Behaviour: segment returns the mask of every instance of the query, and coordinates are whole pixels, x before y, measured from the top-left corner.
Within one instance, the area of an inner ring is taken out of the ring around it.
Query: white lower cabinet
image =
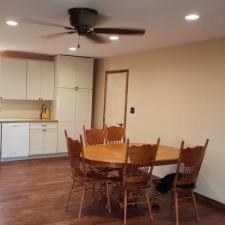
[[[57,123],[30,123],[30,155],[47,154],[56,153],[57,151]]]
[[[3,123],[2,126],[2,149],[1,156],[3,159],[6,158],[23,157],[27,157],[29,154],[29,123]]]

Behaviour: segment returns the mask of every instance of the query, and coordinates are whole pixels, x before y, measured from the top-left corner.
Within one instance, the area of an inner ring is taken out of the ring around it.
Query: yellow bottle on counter
[[[46,120],[50,119],[50,114],[48,109],[45,105],[44,103],[42,106],[41,119]]]

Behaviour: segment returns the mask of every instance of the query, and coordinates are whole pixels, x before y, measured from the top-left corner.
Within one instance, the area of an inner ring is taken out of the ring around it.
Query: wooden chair
[[[124,201],[124,224],[126,224],[127,216],[127,205],[130,204],[135,204],[134,199],[141,196],[135,196],[135,192],[142,190],[144,190],[146,202],[136,202],[136,204],[143,203],[147,203],[150,216],[150,219],[153,220],[151,208],[151,204],[152,196],[150,201],[148,190],[151,186],[152,177],[152,173],[156,156],[160,141],[158,138],[157,144],[153,145],[148,144],[139,146],[130,146],[128,138],[127,143],[125,162],[123,173],[123,179]],[[128,203],[128,192],[130,192],[132,197],[133,203]]]
[[[191,199],[193,200],[193,201],[196,214],[198,220],[200,219],[199,216],[198,212],[196,199],[195,195],[194,190],[196,187],[196,183],[198,176],[203,160],[205,153],[209,140],[210,139],[207,139],[204,146],[198,146],[191,148],[190,147],[184,148],[184,142],[183,140],[181,144],[179,158],[176,171],[176,174],[173,187],[171,190],[172,194],[172,196],[174,196],[175,205],[176,217],[176,225],[179,225],[178,206],[179,208],[178,201],[182,200]],[[186,194],[190,193],[190,196],[186,197],[178,198],[178,195]]]
[[[81,199],[80,207],[79,209],[78,218],[80,218],[83,204],[85,196],[87,189],[89,189],[93,188],[95,191],[95,187],[98,183],[102,188],[102,184],[105,184],[107,196],[107,207],[110,213],[111,211],[110,201],[109,190],[109,184],[108,186],[109,179],[108,179],[100,174],[93,171],[88,171],[87,167],[86,166],[84,155],[83,148],[82,136],[80,136],[80,143],[78,140],[74,140],[67,135],[67,131],[65,131],[65,135],[67,142],[68,153],[70,161],[71,168],[72,174],[72,180],[73,180],[71,188],[67,197],[65,206],[68,207],[68,204],[71,197],[72,192],[76,193],[82,191],[82,194],[77,194],[77,197]],[[88,188],[88,186],[91,186],[91,188]],[[83,188],[80,191],[79,188]]]
[[[125,135],[125,128],[123,127],[119,127],[113,126],[107,127],[106,125],[104,126],[105,132],[105,136],[107,145],[108,144],[112,144],[125,143],[126,138]]]
[[[104,144],[105,136],[104,129],[98,129],[94,128],[90,129],[85,129],[85,126],[83,126],[83,130],[85,139],[85,144],[91,145],[100,144]]]

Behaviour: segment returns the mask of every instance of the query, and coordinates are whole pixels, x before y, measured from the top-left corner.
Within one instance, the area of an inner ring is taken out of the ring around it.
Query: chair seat
[[[150,186],[152,185],[145,183],[147,182],[142,182],[140,183],[130,183],[125,185],[125,189],[130,190],[144,189],[152,187]]]
[[[195,188],[196,187],[194,183],[189,184],[177,185],[176,188],[177,191],[182,190],[190,190]]]

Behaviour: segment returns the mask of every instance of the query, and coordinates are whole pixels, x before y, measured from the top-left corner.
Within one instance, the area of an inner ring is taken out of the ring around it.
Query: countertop
[[[37,119],[31,118],[0,118],[0,123],[16,123],[29,122],[29,123],[33,122],[31,123],[35,122],[39,122],[43,123],[48,122],[58,122],[58,120],[50,120],[52,119],[48,120]]]

